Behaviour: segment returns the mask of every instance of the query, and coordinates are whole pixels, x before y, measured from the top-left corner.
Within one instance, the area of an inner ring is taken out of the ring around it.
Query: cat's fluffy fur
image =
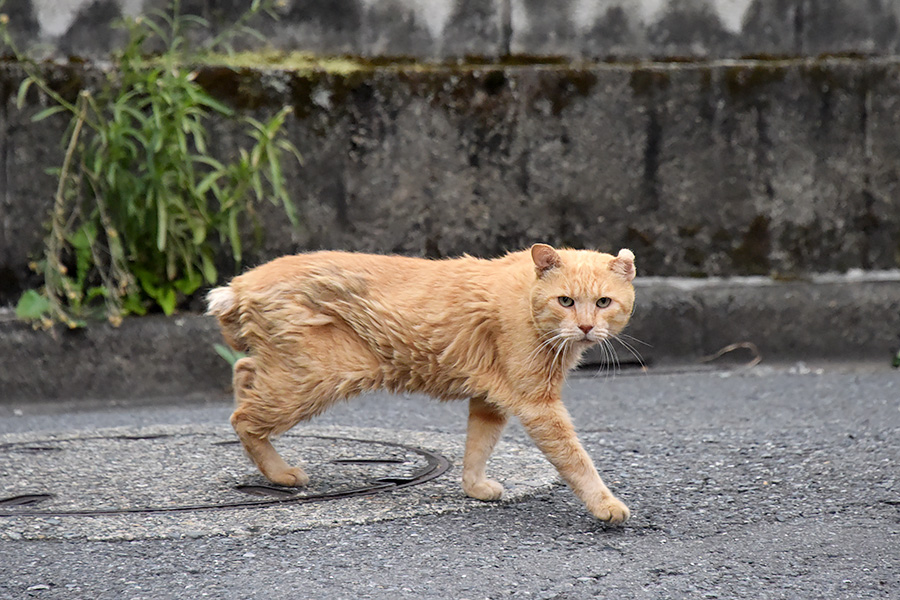
[[[559,393],[565,376],[589,346],[617,335],[627,324],[633,308],[634,255],[622,249],[617,256],[584,250],[559,250],[540,244],[490,261],[467,257],[442,261],[325,251],[279,258],[235,278],[229,286],[213,289],[208,296],[208,312],[218,317],[225,339],[234,349],[249,353],[234,365],[234,390],[237,406],[230,420],[250,457],[269,480],[282,485],[303,486],[309,478],[299,467],[286,464],[270,443],[270,438],[321,412],[337,401],[374,389],[422,392],[441,399],[471,398],[461,485],[469,496],[483,500],[499,500],[503,486],[485,476],[485,465],[510,415],[516,416],[542,451],[597,519],[617,523],[627,519],[630,511],[605,486],[578,439]]]

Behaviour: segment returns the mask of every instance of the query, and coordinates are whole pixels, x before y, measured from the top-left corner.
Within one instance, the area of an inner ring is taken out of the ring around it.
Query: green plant
[[[15,51],[27,74],[18,91],[18,105],[23,105],[30,89],[36,87],[51,100],[51,106],[33,116],[35,122],[65,111],[72,117],[65,139],[66,151],[62,165],[53,171],[58,181],[43,257],[32,266],[44,277],[43,289],[24,293],[16,310],[19,317],[44,323],[62,322],[74,327],[83,325],[89,317],[104,316],[116,325],[128,313],[142,314],[155,305],[170,315],[181,299],[218,280],[216,257],[220,248],[238,265],[242,258],[241,224],[254,214],[254,204],[266,200],[279,204],[294,225],[298,221],[283,180],[282,161],[288,155],[300,159],[295,147],[279,134],[290,109],[286,107],[266,121],[238,116],[199,86],[189,67],[199,56],[188,52],[186,40],[191,29],[210,26],[198,16],[181,14],[178,0],[174,0],[167,10],[124,21],[128,40],[98,91],[83,90],[72,102],[52,88],[36,65]],[[206,122],[212,116],[241,120],[250,145],[231,160],[219,160],[208,153]],[[233,34],[248,32],[247,19],[272,7],[256,0],[233,28],[211,40],[210,49],[227,43]],[[1,17],[0,32],[6,44],[16,50]],[[158,55],[148,56],[145,50],[155,45],[164,49]]]
[[[213,347],[217,354],[227,362],[228,362],[232,369],[237,361],[247,356],[245,353],[235,350],[225,345],[216,343]]]

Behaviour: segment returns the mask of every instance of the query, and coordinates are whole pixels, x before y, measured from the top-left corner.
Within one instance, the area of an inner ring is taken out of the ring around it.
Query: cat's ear
[[[630,282],[636,277],[636,271],[634,263],[635,256],[629,249],[621,249],[616,257],[610,263],[610,270],[626,278]]]
[[[561,259],[555,249],[548,245],[544,244],[534,244],[531,249],[531,253],[538,275],[541,276],[549,270],[561,266]]]

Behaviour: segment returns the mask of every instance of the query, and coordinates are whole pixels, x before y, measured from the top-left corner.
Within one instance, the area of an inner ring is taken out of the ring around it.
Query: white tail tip
[[[233,290],[228,286],[213,288],[206,296],[207,302],[207,315],[221,315],[229,311],[233,306],[235,302],[235,298]]]

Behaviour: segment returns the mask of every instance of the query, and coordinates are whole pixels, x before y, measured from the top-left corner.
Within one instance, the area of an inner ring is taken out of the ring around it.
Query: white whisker
[[[540,356],[545,349],[551,352],[555,349],[558,343],[564,339],[562,333],[554,331],[552,331],[545,334],[539,338],[540,343],[534,348],[530,354],[529,364],[527,368],[530,370],[533,366],[535,362]]]
[[[620,335],[613,338],[632,354],[642,368],[646,367],[642,356],[633,345],[626,341],[621,339]],[[640,340],[634,340],[640,343]],[[629,338],[634,339],[630,335]]]
[[[610,364],[611,358],[608,351],[605,339],[601,339],[598,347],[601,354],[601,363],[595,375],[595,377],[603,374],[608,380],[610,372]]]
[[[603,344],[607,349],[611,358],[610,362],[613,376],[621,373],[621,366],[618,357],[617,353],[608,338],[604,338]]]
[[[567,361],[569,358],[571,336],[561,333],[558,337],[560,341],[556,349],[556,351],[550,364],[550,368],[548,374],[547,385],[551,385],[553,377],[556,373],[557,369],[561,372],[565,370]]]
[[[616,354],[607,337],[603,339],[603,345],[607,358],[607,379],[611,376],[614,377],[618,372],[618,359]]]
[[[550,332],[538,339],[538,343],[529,355],[531,360],[529,364],[529,369],[535,358],[540,352],[544,348],[553,342],[553,338],[554,332]]]
[[[624,338],[636,343],[640,344],[649,348],[653,348],[652,344],[643,341],[633,336],[624,333],[620,333],[614,338]]]

